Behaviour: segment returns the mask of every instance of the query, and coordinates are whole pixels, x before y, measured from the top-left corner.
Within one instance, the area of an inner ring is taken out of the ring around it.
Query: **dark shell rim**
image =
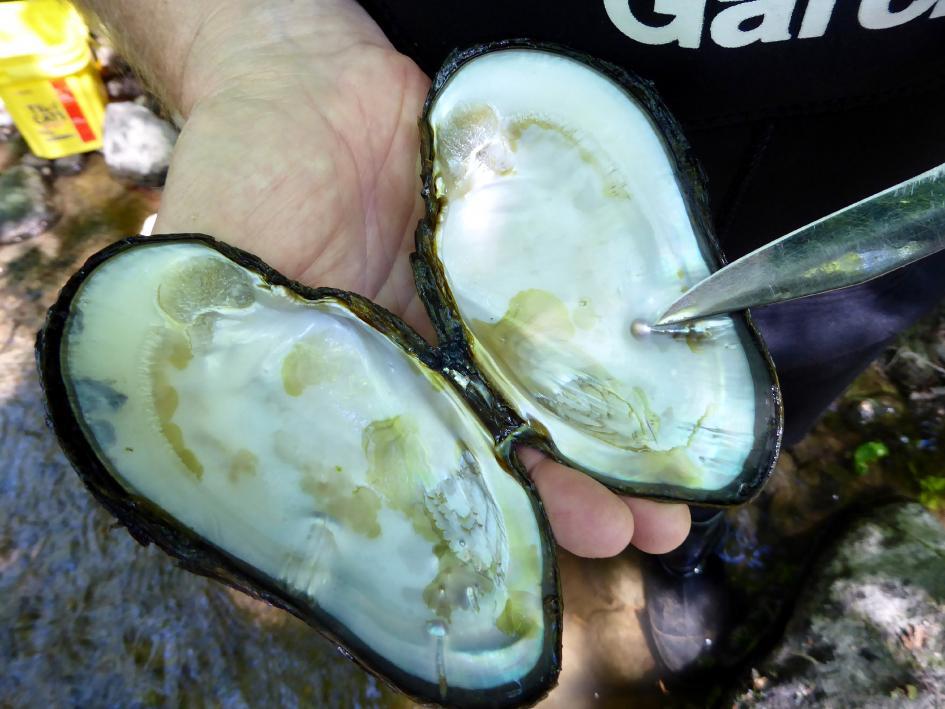
[[[400,671],[395,664],[375,652],[317,604],[297,595],[285,584],[257,570],[184,526],[158,506],[126,490],[108,471],[85,436],[73,410],[61,365],[62,341],[73,301],[87,278],[106,261],[132,248],[168,243],[198,243],[211,248],[238,265],[257,274],[269,285],[284,287],[306,300],[334,299],[342,302],[353,314],[443,377],[463,396],[450,375],[435,366],[435,350],[409,326],[387,310],[358,295],[331,288],[310,288],[287,278],[254,255],[203,234],[176,234],[122,239],[93,254],[62,288],[37,337],[35,354],[46,407],[46,419],[75,471],[97,501],[111,513],[141,545],[156,544],[186,570],[218,581],[293,614],[320,633],[364,669],[415,701],[478,706],[517,706],[536,703],[556,685],[561,666],[562,612],[560,583],[554,540],[541,500],[519,461],[512,454],[496,456],[524,489],[532,505],[543,542],[542,596],[545,631],[539,661],[525,677],[496,687],[481,689],[451,688],[442,696],[438,685]]]
[[[440,347],[455,360],[466,360],[468,369],[477,369],[469,345],[469,335],[453,299],[435,249],[435,230],[441,206],[435,195],[431,109],[445,86],[464,65],[483,55],[509,49],[523,49],[547,52],[581,62],[610,79],[641,105],[658,130],[680,187],[702,256],[714,271],[728,263],[711,227],[705,177],[679,125],[655,91],[653,84],[618,66],[558,44],[521,39],[510,39],[478,45],[451,53],[435,77],[424,104],[420,122],[422,199],[426,208],[415,233],[415,253],[412,258],[417,289],[440,340]],[[774,362],[748,310],[732,315],[752,372],[756,395],[755,440],[766,443],[754,450],[739,474],[728,485],[712,491],[665,483],[649,483],[612,479],[583,467],[562,455],[546,434],[522,421],[501,394],[479,376],[502,416],[490,421],[500,446],[506,437],[540,449],[558,461],[586,473],[615,492],[659,500],[723,507],[745,504],[758,495],[776,466],[783,435],[783,404]]]

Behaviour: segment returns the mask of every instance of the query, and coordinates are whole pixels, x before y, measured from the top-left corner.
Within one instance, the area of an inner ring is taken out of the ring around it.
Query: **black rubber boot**
[[[646,605],[645,609],[652,651],[665,670],[678,675],[696,673],[709,668],[713,663],[714,650],[718,646],[721,635],[729,625],[730,600],[725,590],[718,558],[713,554],[726,531],[724,512],[720,510],[694,507],[691,511],[693,523],[690,534],[682,545],[672,552],[650,558],[644,573]]]
[[[690,533],[680,547],[666,554],[659,555],[659,560],[667,570],[680,576],[686,576],[700,573],[700,567],[719,542],[724,532],[724,511],[720,509],[699,507],[691,507],[690,512],[692,521]]]

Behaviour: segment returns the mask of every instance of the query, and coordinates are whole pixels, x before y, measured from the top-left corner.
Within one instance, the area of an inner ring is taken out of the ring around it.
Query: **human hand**
[[[394,312],[429,340],[434,334],[416,290],[408,261],[422,207],[419,195],[417,121],[430,81],[410,59],[396,52],[370,18],[352,0],[324,0],[314,3],[225,3],[207,15],[186,58],[180,90],[174,94],[185,123],[174,153],[155,232],[205,232],[256,254],[289,277],[311,286],[328,286],[358,292]],[[542,498],[558,544],[576,554],[591,557],[613,556],[630,543],[647,552],[662,553],[680,544],[689,530],[688,508],[617,496],[589,477],[525,448],[519,453]]]

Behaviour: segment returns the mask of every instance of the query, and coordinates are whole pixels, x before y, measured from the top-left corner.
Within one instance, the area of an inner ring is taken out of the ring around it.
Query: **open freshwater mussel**
[[[707,229],[700,181],[674,123],[646,85],[616,69],[553,47],[508,41],[453,55],[436,78],[421,121],[425,216],[418,229],[414,274],[441,341],[432,348],[395,316],[355,294],[294,284],[251,255],[199,234],[126,239],[93,256],[64,287],[37,342],[37,356],[51,422],[67,455],[92,493],[139,541],[156,543],[189,570],[210,576],[292,612],[343,646],[358,662],[421,702],[508,707],[534,703],[552,687],[560,669],[561,605],[553,542],[541,504],[514,453],[514,443],[533,444],[623,493],[714,504],[742,503],[756,493],[772,468],[780,439],[780,401],[770,361],[747,315],[714,318],[711,330],[641,336],[631,324],[653,319],[674,294],[718,267],[721,257]]]

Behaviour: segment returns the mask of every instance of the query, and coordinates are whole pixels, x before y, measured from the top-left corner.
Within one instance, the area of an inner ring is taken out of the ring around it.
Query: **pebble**
[[[170,123],[158,117],[146,107],[132,102],[110,103],[106,109],[104,132],[104,155],[106,164],[115,175],[142,185],[156,186],[162,184],[165,179],[171,155],[177,136],[177,131]]]
[[[39,235],[58,219],[58,213],[50,203],[47,186],[39,170],[29,165],[18,165],[0,173],[0,244],[19,242]]]

